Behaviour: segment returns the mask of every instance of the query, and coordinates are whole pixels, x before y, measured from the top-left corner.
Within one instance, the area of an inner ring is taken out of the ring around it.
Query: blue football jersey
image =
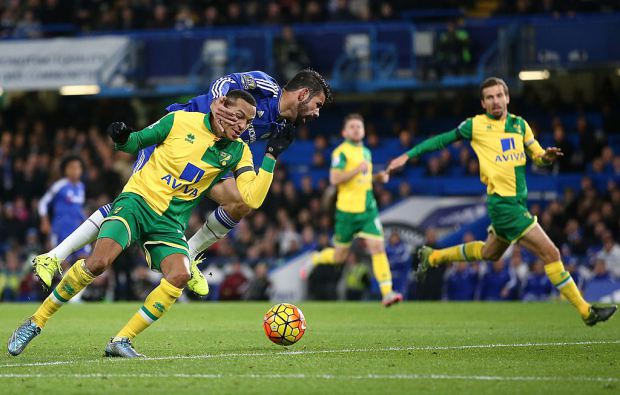
[[[210,86],[208,93],[192,98],[189,102],[181,104],[177,103],[171,105],[166,108],[167,112],[180,111],[199,112],[206,113],[210,112],[210,106],[213,100],[219,97],[224,96],[231,90],[240,89],[247,91],[254,97],[257,103],[257,111],[255,119],[245,132],[239,137],[248,144],[260,139],[267,139],[272,135],[280,132],[286,126],[286,120],[280,119],[279,102],[282,91],[274,78],[261,71],[246,72],[229,74],[214,81]],[[140,169],[149,159],[154,149],[154,145],[141,150],[134,165],[134,172]]]
[[[71,183],[67,178],[62,178],[54,183],[40,200],[38,210],[40,216],[48,215],[50,205],[53,212],[53,216],[51,220],[52,227],[55,232],[68,229],[74,230],[84,221],[83,206],[85,202],[85,186],[81,181],[76,184]]]

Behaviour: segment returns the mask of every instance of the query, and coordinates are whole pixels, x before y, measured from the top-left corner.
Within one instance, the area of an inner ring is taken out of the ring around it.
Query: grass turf
[[[39,337],[35,338],[20,357],[12,357],[5,353],[0,357],[0,392],[4,394],[21,393],[73,394],[100,393],[152,394],[187,393],[277,394],[282,393],[352,394],[435,393],[507,394],[512,393],[618,393],[620,389],[620,320],[615,319],[592,328],[586,327],[569,305],[556,303],[464,303],[406,303],[387,309],[376,303],[304,303],[299,303],[307,319],[308,330],[299,343],[287,348],[271,344],[263,333],[262,318],[271,303],[177,304],[169,313],[140,336],[135,343],[137,350],[152,358],[147,360],[123,360],[102,358],[105,344],[137,309],[140,303],[67,305],[52,319]],[[0,336],[5,342],[15,327],[37,307],[33,304],[0,304]]]

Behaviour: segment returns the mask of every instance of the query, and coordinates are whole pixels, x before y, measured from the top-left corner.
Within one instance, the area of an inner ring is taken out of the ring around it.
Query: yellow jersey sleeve
[[[255,172],[252,155],[248,145],[244,143],[244,148],[242,156],[234,170],[234,175],[236,180],[236,184],[243,200],[247,205],[253,209],[259,208],[262,204],[269,190],[273,177],[273,172],[275,165],[275,160],[265,155],[260,169],[257,175]]]
[[[535,139],[534,134],[531,128],[527,122],[524,119],[523,121],[525,128],[523,142],[526,152],[533,160],[538,166],[543,166],[551,164],[544,160],[543,157],[545,151],[541,146],[537,140]]]

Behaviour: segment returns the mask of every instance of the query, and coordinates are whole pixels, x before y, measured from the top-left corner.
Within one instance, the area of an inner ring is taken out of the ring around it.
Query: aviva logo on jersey
[[[190,163],[188,163],[178,179],[177,179],[170,174],[165,175],[160,179],[165,181],[167,185],[173,189],[178,190],[192,197],[198,197],[198,189],[191,186],[191,185],[200,181],[204,175],[205,171]],[[180,180],[189,182],[191,184],[183,184]]]
[[[502,152],[503,153],[496,155],[495,163],[501,162],[520,161],[525,159],[525,154],[523,151],[519,152],[509,152],[515,150],[516,150],[516,146],[514,138],[510,137],[511,138],[504,138],[500,140]]]

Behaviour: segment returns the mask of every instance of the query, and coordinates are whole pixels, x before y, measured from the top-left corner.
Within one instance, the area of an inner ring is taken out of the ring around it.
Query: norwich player
[[[151,158],[140,170],[134,173],[113,205],[110,214],[103,223],[93,253],[84,260],[79,260],[70,268],[56,288],[31,317],[15,330],[8,342],[8,352],[18,356],[58,309],[108,268],[122,251],[134,242],[140,242],[150,267],[161,271],[164,277],[159,285],[148,295],[144,304],[138,311],[108,344],[105,351],[105,355],[131,358],[143,356],[134,350],[131,340],[166,312],[181,294],[190,277],[188,244],[183,235],[192,209],[219,179],[229,171],[233,171],[240,194],[249,207],[258,208],[262,203],[270,187],[276,157],[292,142],[292,135],[278,135],[269,140],[259,174],[255,173],[249,146],[238,137],[250,125],[256,114],[256,102],[250,93],[235,89],[227,93],[226,105],[235,115],[237,122],[224,126],[214,114],[178,111],[169,114],[147,128],[134,133],[121,122],[112,123],[107,130],[118,150],[134,153],[145,147],[156,145]]]
[[[616,305],[590,304],[585,301],[570,275],[564,268],[559,251],[537,222],[537,218],[529,213],[526,205],[527,191],[525,176],[526,154],[530,156],[536,164],[542,166],[551,164],[562,152],[553,146],[544,150],[536,140],[530,127],[523,118],[508,113],[509,96],[508,87],[502,79],[490,77],[481,84],[480,91],[482,108],[487,112],[466,120],[455,129],[426,140],[395,159],[388,166],[389,173],[403,166],[408,160],[428,152],[441,149],[453,142],[463,139],[469,140],[480,161],[480,179],[487,187],[487,207],[491,222],[486,242],[476,241],[438,250],[425,246],[419,250],[420,262],[419,273],[423,274],[429,267],[456,261],[498,260],[512,243],[518,242],[538,256],[545,264],[545,272],[552,283],[559,291],[578,311],[585,323],[590,326],[608,319],[618,310]]]
[[[257,115],[253,123],[239,136],[243,141],[249,144],[257,140],[266,139],[280,133],[290,133],[295,126],[318,118],[323,105],[331,100],[331,90],[319,72],[308,69],[298,72],[283,88],[279,87],[275,79],[261,71],[254,71],[230,74],[213,81],[207,93],[193,98],[187,103],[169,105],[166,111],[211,112],[222,122],[236,123],[235,115],[222,105],[224,96],[231,90],[240,89],[250,93],[257,102]],[[188,241],[190,253],[192,278],[188,283],[188,288],[197,294],[203,296],[208,292],[208,285],[195,260],[198,255],[223,237],[236,226],[240,219],[251,212],[251,208],[241,198],[233,179],[224,177],[221,181],[211,187],[208,193],[208,197],[221,205],[209,215],[206,222]],[[35,273],[45,287],[50,288],[54,276],[60,267],[60,263],[72,253],[95,240],[105,217],[109,215],[111,204],[106,204],[96,211],[61,243],[50,252],[38,256],[33,260]],[[139,171],[149,160],[154,149],[153,145],[140,151],[134,166],[134,172]]]
[[[402,295],[393,291],[390,267],[385,250],[383,232],[372,188],[372,181],[388,182],[390,176],[385,172],[380,172],[373,177],[371,153],[363,144],[365,133],[363,119],[361,115],[353,113],[346,116],[344,120],[342,135],[346,140],[332,152],[332,162],[330,172],[330,184],[337,186],[337,195],[334,236],[333,242],[336,248],[327,248],[312,256],[312,264],[343,264],[348,254],[350,246],[356,236],[364,239],[372,258],[373,272],[379,284],[382,295],[382,302],[386,307],[403,300]]]

